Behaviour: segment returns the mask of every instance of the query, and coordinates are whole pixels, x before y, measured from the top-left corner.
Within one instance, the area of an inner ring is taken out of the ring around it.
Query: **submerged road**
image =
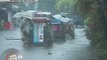
[[[85,31],[84,33],[83,28],[76,28],[75,31],[76,38],[71,40],[72,39],[68,39],[65,41],[64,42],[60,40],[61,41],[55,42],[54,42],[52,46],[33,46],[27,47],[23,46],[23,42],[21,40],[21,35],[19,30],[18,28],[13,30],[0,31],[0,57],[4,50],[5,51],[6,49],[13,48],[18,49],[22,54],[24,58],[22,59],[25,60],[98,60],[98,56],[96,51],[95,49],[91,47],[90,42],[87,38],[86,40],[85,33]]]

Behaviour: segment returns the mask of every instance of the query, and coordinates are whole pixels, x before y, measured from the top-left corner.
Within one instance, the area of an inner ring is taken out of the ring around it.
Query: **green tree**
[[[42,11],[46,11],[54,13],[58,13],[57,12],[55,8],[56,0],[39,0],[38,3],[38,10]]]
[[[68,10],[69,8],[69,10],[71,14],[69,15],[76,14],[75,16],[80,17],[85,20],[88,20],[87,24],[88,28],[88,32],[90,33],[88,33],[90,38],[88,39],[91,39],[92,43],[93,44],[95,44],[93,45],[99,48],[102,48],[103,51],[106,51],[107,54],[107,46],[106,48],[107,44],[107,39],[106,41],[107,37],[106,38],[107,34],[107,25],[106,27],[107,21],[106,19],[107,13],[106,14],[107,10],[106,4],[107,6],[107,1],[105,0],[94,0],[92,1],[90,0],[90,2],[86,2],[86,0],[80,1],[81,0],[76,0],[76,3],[74,3],[73,4],[74,0],[58,0],[58,3],[56,4],[56,8],[61,11],[62,8],[63,10],[65,6]],[[103,1],[105,2],[102,2]],[[88,18],[90,19],[87,19]]]

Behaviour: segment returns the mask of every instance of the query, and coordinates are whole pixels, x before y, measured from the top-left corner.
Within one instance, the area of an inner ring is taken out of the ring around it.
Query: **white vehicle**
[[[50,29],[49,31],[47,26],[49,26],[49,19],[50,21],[49,16],[52,14],[49,12],[43,12],[29,11],[25,11],[27,12],[24,12],[20,13],[22,12],[15,14],[17,15],[12,16],[18,18],[23,17],[24,19],[22,23],[21,29],[23,41],[27,43],[38,44],[39,43],[43,43],[47,40],[51,40],[52,39],[48,39],[46,38],[51,38],[51,37],[46,37],[47,34],[45,33],[48,29],[49,34],[48,32],[48,35],[50,36]],[[21,16],[19,15],[22,14]]]

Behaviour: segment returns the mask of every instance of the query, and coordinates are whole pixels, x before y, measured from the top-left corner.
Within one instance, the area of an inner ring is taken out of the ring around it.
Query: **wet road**
[[[0,57],[4,50],[5,50],[9,48],[15,48],[19,50],[22,54],[24,57],[24,59],[22,60],[98,60],[97,55],[97,53],[94,48],[92,48],[88,40],[86,39],[85,34],[83,30],[83,29],[80,28],[76,29],[76,38],[73,40],[68,39],[64,42],[58,41],[57,43],[55,42],[54,41],[53,46],[36,46],[24,47],[22,41],[20,39],[21,35],[18,28],[16,29],[15,29],[11,31],[0,31],[0,55]],[[14,40],[11,40],[12,39]]]

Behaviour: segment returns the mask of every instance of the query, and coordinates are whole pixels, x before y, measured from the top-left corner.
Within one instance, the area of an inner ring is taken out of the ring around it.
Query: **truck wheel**
[[[63,33],[59,34],[61,35],[61,38],[64,42],[66,39],[66,35]]]
[[[22,33],[21,31],[22,35],[22,39],[24,46],[27,45],[27,46],[31,44],[30,39],[30,37],[26,36],[23,31]]]
[[[53,43],[52,39],[45,39],[44,44],[46,46],[52,46],[53,44]]]

